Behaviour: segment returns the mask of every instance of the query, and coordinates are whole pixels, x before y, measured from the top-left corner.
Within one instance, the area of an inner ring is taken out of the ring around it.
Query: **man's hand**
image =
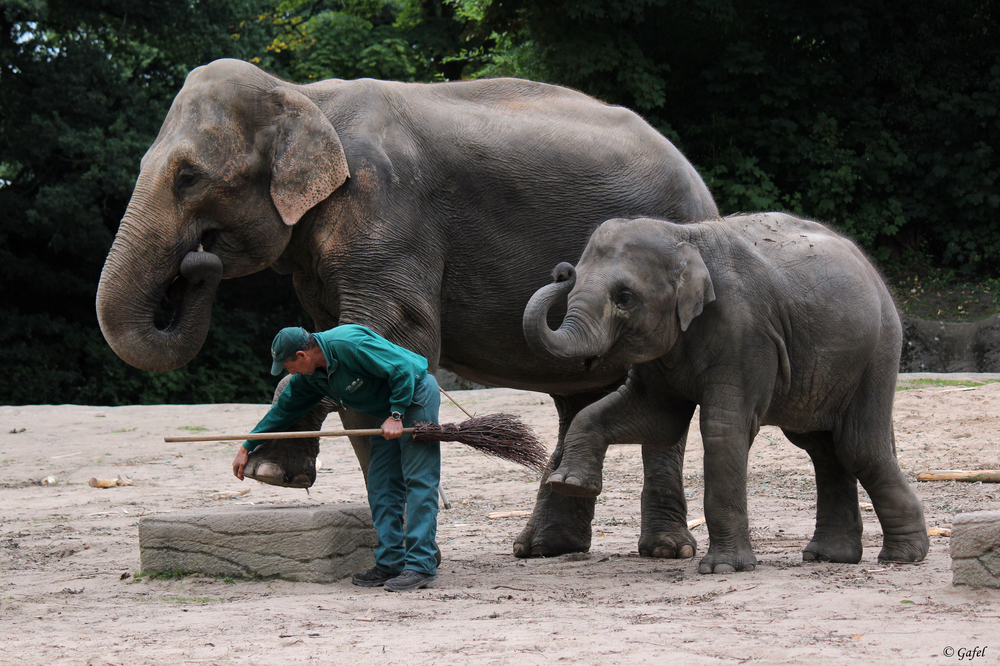
[[[392,417],[388,417],[382,425],[383,437],[388,440],[395,439],[401,437],[403,433],[403,425],[401,421],[394,420]]]
[[[248,461],[249,453],[241,444],[233,461],[233,473],[240,481],[244,480],[244,469]]]

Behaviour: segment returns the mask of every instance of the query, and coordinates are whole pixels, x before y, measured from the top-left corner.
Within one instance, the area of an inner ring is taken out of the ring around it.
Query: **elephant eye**
[[[178,190],[190,188],[200,179],[201,174],[196,170],[189,167],[185,167],[177,172],[175,179],[175,184]]]
[[[632,302],[634,294],[628,289],[623,289],[615,296],[614,302],[617,307],[628,307]]]

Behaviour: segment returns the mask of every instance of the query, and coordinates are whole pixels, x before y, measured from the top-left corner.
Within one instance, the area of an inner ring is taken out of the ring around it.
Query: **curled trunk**
[[[167,371],[181,367],[195,356],[205,341],[210,323],[212,302],[223,272],[223,264],[219,257],[208,252],[185,252],[174,243],[150,241],[149,236],[136,234],[127,214],[103,268],[96,299],[97,313],[102,333],[116,354],[131,365],[146,371]],[[154,319],[158,308],[165,297],[173,307],[174,317],[164,329],[157,328]]]
[[[527,343],[539,355],[567,359],[587,359],[588,363],[608,350],[612,342],[603,327],[598,325],[581,307],[574,307],[572,301],[563,322],[557,330],[552,330],[547,323],[547,315],[553,304],[572,290],[576,281],[576,274],[573,266],[565,262],[558,265],[553,274],[556,281],[536,291],[525,308],[523,319],[523,329]]]

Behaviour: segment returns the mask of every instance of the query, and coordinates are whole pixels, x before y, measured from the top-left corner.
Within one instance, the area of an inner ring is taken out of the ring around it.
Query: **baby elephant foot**
[[[855,564],[861,561],[863,550],[860,534],[840,535],[820,535],[816,534],[802,552],[803,561],[809,561],[843,563]]]
[[[755,570],[757,561],[755,556],[749,547],[733,551],[714,551],[711,547],[699,564],[698,572],[702,574],[719,574]]]
[[[929,539],[926,533],[926,529],[922,527],[920,532],[901,536],[891,535],[885,535],[882,548],[877,559],[881,562],[914,562],[923,560],[927,555],[929,548]]]
[[[560,467],[549,475],[545,482],[550,489],[561,494],[574,497],[591,498],[597,497],[602,492],[602,480],[600,470],[595,474],[588,473],[585,469],[569,467],[565,462]]]
[[[640,556],[645,557],[680,559],[692,558],[697,551],[697,541],[688,529],[684,527],[672,532],[665,531],[641,534],[638,547]]]

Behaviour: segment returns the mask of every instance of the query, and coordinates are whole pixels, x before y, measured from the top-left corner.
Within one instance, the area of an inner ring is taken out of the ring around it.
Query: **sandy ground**
[[[526,517],[490,518],[493,513],[531,511],[537,486],[535,475],[453,443],[444,445],[443,483],[454,508],[440,513],[439,543],[444,555],[439,588],[404,594],[357,588],[347,579],[331,585],[189,576],[163,579],[139,574],[138,521],[140,516],[216,505],[365,502],[362,476],[345,439],[324,440],[321,471],[311,494],[235,480],[230,468],[235,443],[163,444],[163,435],[203,431],[244,432],[260,418],[264,405],[222,405],[140,407],[44,406],[0,407],[0,663],[7,664],[474,664],[645,664],[673,658],[684,664],[798,664],[1000,662],[1000,591],[952,586],[948,537],[932,537],[929,558],[915,565],[880,565],[876,560],[882,536],[874,513],[865,511],[865,556],[859,565],[802,563],[800,551],[813,532],[815,486],[807,456],[770,427],[763,429],[750,453],[750,523],[759,566],[754,572],[714,576],[698,575],[697,560],[640,559],[637,548],[642,471],[637,446],[615,446],[608,454],[604,494],[599,497],[591,553],[524,561],[513,558],[510,548]],[[897,393],[896,421],[899,458],[924,506],[929,526],[947,528],[959,512],[1000,509],[1000,485],[915,481],[924,469],[1000,469],[1000,382],[969,389],[940,383]],[[552,447],[556,426],[555,411],[548,396],[505,389],[454,392],[466,408],[482,414],[505,410],[522,416]],[[703,515],[702,446],[696,428],[689,441],[685,478],[692,519]],[[131,478],[136,485],[95,490],[89,478]],[[460,422],[464,417],[445,400],[441,419]],[[707,547],[706,527],[694,528],[701,555]]]

